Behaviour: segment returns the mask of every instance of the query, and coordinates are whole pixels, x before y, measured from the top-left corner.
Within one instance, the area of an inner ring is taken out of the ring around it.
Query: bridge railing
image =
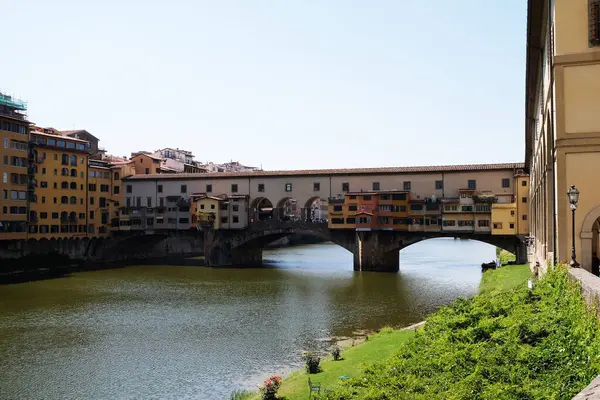
[[[256,221],[249,223],[249,228],[255,230],[280,229],[296,229],[317,230],[321,230],[329,228],[327,222],[314,222],[298,220],[293,221],[289,221],[274,219],[269,220]]]

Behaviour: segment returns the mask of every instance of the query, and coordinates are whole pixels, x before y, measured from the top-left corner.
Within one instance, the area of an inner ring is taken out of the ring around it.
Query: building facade
[[[600,2],[596,0],[556,0],[550,1],[528,0],[527,60],[526,75],[526,125],[525,130],[526,146],[525,169],[530,172],[529,199],[529,230],[532,238],[531,257],[532,268],[543,268],[557,262],[570,262],[572,245],[576,248],[577,260],[583,268],[591,271],[598,263],[600,203],[600,188],[597,183],[600,175],[596,166],[600,164],[600,115],[597,111],[600,106],[600,92],[597,87],[600,80]],[[574,224],[575,242],[571,239],[573,224],[567,192],[571,185],[576,185],[580,193]]]
[[[2,168],[0,184],[0,212],[0,241],[4,238],[16,238],[23,239],[27,238],[28,227],[27,226],[32,188],[33,163],[29,153],[29,123],[26,116],[27,106],[26,102],[4,94],[0,92],[0,157]]]

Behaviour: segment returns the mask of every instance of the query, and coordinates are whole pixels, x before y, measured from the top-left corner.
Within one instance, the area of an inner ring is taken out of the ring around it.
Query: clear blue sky
[[[523,161],[524,153],[524,87],[526,15],[526,0],[461,0],[299,1],[267,0],[76,1],[18,0],[3,3],[0,32],[3,37],[0,88],[29,101],[29,118],[38,125],[66,129],[88,129],[111,154],[126,155],[133,151],[173,147],[190,149],[200,161],[239,161],[269,169],[327,168]]]

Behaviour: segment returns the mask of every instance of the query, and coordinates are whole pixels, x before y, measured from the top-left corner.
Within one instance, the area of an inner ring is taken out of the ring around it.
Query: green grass
[[[287,400],[308,399],[308,376],[312,381],[320,383],[323,389],[334,389],[341,384],[340,376],[357,376],[366,366],[390,356],[403,344],[416,334],[413,330],[395,330],[388,328],[384,328],[379,333],[369,336],[368,340],[359,345],[342,350],[341,356],[344,360],[334,361],[328,357],[321,362],[322,373],[308,375],[304,370],[297,370],[285,378],[278,393],[281,398]],[[259,394],[252,399],[260,399]]]
[[[600,373],[600,323],[595,314],[589,311],[577,287],[569,282],[566,267],[554,268],[530,290],[523,284],[527,277],[523,266],[512,266],[485,273],[481,294],[471,299],[460,299],[429,317],[425,327],[387,359],[368,367],[359,375],[323,398],[334,400],[365,399],[408,399],[412,400],[455,399],[490,400],[495,399],[570,399]]]
[[[509,265],[493,270],[488,270],[484,272],[481,280],[479,289],[480,293],[495,292],[501,292],[506,291],[527,285],[527,280],[532,276],[528,265],[524,264],[525,265]]]
[[[496,248],[496,255],[497,257],[500,261],[502,265],[505,265],[516,260],[516,255],[505,250],[498,248]]]

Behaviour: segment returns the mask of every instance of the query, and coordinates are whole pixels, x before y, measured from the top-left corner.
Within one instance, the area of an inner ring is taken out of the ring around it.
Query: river
[[[0,286],[0,399],[224,399],[236,388],[255,388],[268,373],[283,373],[300,366],[301,350],[318,348],[325,337],[349,335],[360,329],[376,329],[386,325],[405,326],[422,320],[425,316],[460,296],[471,296],[476,294],[481,275],[480,264],[495,258],[495,248],[471,240],[434,239],[408,247],[400,253],[400,270],[399,274],[359,273],[352,271],[352,254],[340,247],[328,243],[264,251],[264,258],[269,267],[258,269],[217,269],[201,267],[139,266],[110,270],[78,273],[65,278],[12,285]]]

